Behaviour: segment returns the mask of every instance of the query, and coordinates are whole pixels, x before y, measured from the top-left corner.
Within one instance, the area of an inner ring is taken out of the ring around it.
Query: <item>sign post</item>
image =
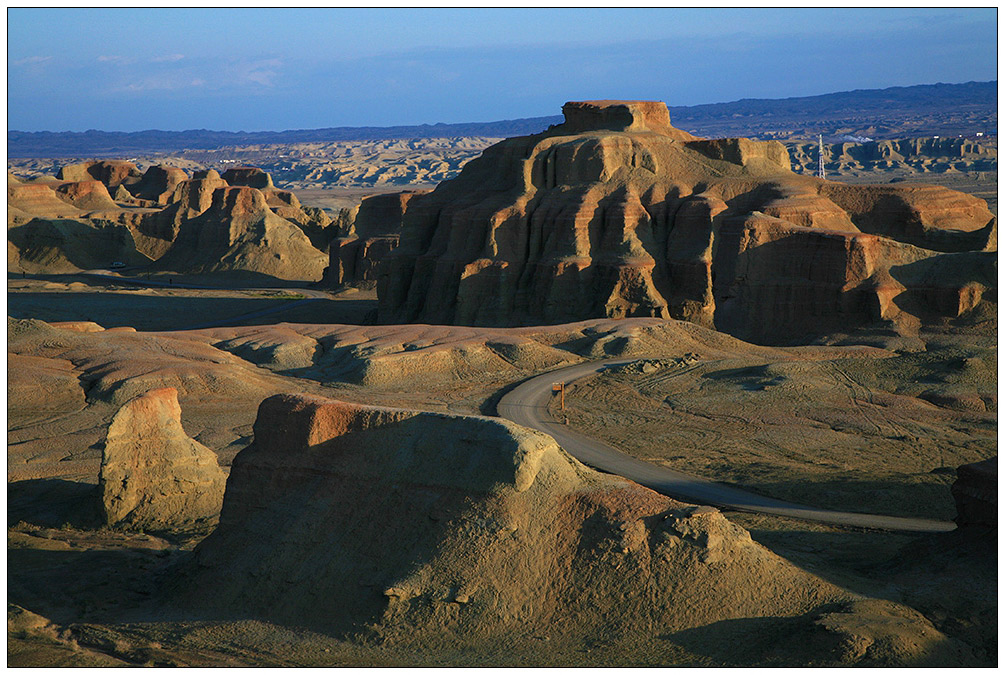
[[[564,397],[564,381],[559,383],[553,383],[552,392],[558,392],[560,396],[560,409],[564,412],[565,408]]]

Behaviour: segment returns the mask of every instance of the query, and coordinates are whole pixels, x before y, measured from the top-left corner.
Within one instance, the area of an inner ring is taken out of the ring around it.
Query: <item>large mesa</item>
[[[413,197],[404,216],[398,248],[387,255],[378,272],[379,320],[383,323],[423,322],[494,326],[548,324],[602,317],[648,316],[689,320],[745,338],[770,341],[871,325],[907,333],[929,316],[955,317],[973,309],[996,283],[988,272],[996,251],[996,219],[981,199],[939,187],[907,185],[851,186],[792,173],[784,145],[740,138],[704,140],[672,127],[665,105],[659,102],[591,101],[565,104],[565,122],[536,135],[508,139],[491,147],[431,193]],[[935,292],[918,266],[952,270]],[[919,262],[955,254],[942,262]],[[927,302],[934,292],[940,302]]]

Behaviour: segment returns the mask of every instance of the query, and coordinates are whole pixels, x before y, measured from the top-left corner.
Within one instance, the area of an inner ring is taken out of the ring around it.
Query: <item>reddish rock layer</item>
[[[66,183],[55,188],[58,195],[75,206],[85,211],[114,210],[118,208],[104,184],[98,180],[88,180],[78,182]]]

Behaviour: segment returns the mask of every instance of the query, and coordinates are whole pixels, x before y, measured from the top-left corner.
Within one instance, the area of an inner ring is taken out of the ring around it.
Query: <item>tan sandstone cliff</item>
[[[329,250],[329,266],[326,272],[328,282],[333,286],[375,282],[377,277],[377,265],[397,247],[404,215],[412,199],[421,194],[427,194],[429,190],[410,190],[394,193],[373,195],[363,199],[359,207],[352,226],[345,236],[332,240]]]

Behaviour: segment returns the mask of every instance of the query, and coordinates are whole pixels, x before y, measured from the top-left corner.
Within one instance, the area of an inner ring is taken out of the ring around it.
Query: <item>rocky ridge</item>
[[[832,176],[854,175],[860,173],[906,171],[913,173],[990,172],[997,172],[997,142],[959,138],[934,138],[928,137],[858,142],[848,141],[824,144],[825,172]],[[814,175],[817,171],[819,159],[818,145],[811,143],[786,143],[793,165],[793,171],[802,174]]]
[[[260,167],[272,176],[276,185],[287,190],[311,190],[338,187],[422,189],[456,177],[465,164],[502,139],[485,137],[453,137],[400,140],[323,142],[233,146],[211,150],[189,150],[138,158],[135,164],[141,168],[166,163],[193,171],[211,168],[223,172],[238,164]],[[911,180],[918,176],[990,175],[997,172],[997,141],[995,137],[965,138],[906,137],[874,141],[833,140],[825,136],[826,170],[830,178],[873,177],[876,182]],[[778,137],[791,155],[793,172],[805,175],[815,175],[818,164],[818,147],[816,143],[791,140],[782,135]],[[28,159],[10,159],[7,166],[25,176],[46,174],[58,160]],[[737,133],[739,128],[721,129],[709,128],[709,136],[714,131]],[[127,164],[108,160],[107,164]]]

